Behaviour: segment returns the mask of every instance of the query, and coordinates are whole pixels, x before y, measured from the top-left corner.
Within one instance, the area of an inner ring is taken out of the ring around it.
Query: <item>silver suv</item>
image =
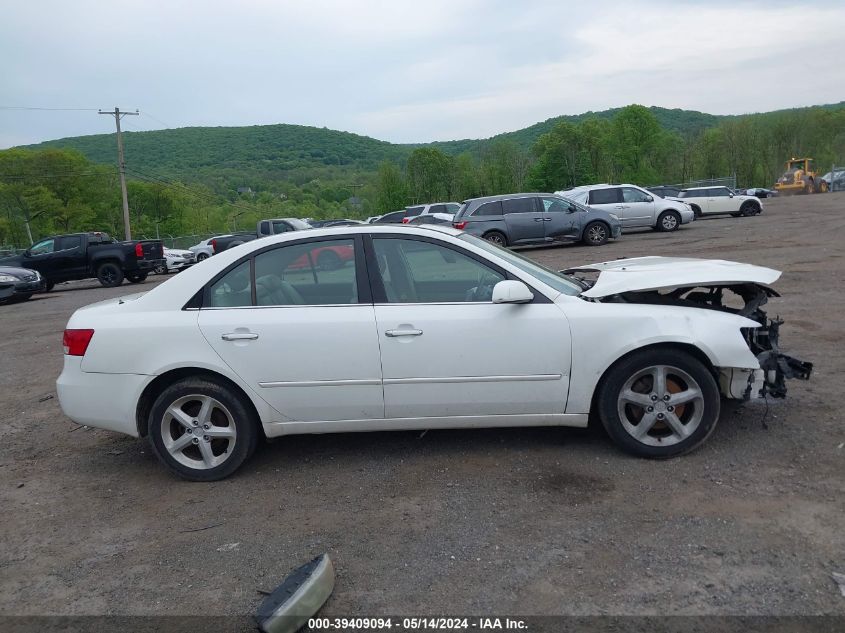
[[[547,193],[518,193],[465,200],[453,221],[454,227],[502,246],[537,244],[568,240],[579,241],[592,246],[603,245],[608,239],[619,237],[622,227],[618,217],[614,214],[586,207],[564,197]]]
[[[678,229],[681,224],[692,222],[695,218],[692,208],[683,202],[673,199],[665,199],[635,185],[627,184],[616,185],[602,184],[577,187],[560,193],[582,204],[588,205],[592,208],[603,209],[619,216],[624,229],[642,227],[651,227],[659,231],[673,231]]]

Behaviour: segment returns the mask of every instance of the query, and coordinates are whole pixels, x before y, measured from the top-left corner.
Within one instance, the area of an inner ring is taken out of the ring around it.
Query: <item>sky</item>
[[[552,117],[637,103],[721,114],[737,114],[844,101],[845,91],[845,0],[814,2],[770,0],[593,0],[589,2],[481,0],[296,0],[138,0],[134,2],[6,0],[0,12],[0,148],[63,137],[114,131],[113,118],[97,115],[97,108],[139,110],[141,115],[123,118],[126,131],[192,126],[228,126],[290,123],[344,130],[393,142],[416,142],[487,137]]]

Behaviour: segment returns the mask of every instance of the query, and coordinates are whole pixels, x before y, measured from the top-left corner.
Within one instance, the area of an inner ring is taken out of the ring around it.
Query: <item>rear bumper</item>
[[[143,390],[154,377],[146,375],[130,374],[109,374],[82,372],[81,367],[82,357],[64,355],[64,369],[56,382],[57,391],[60,407],[66,416],[77,423],[126,434],[138,438],[136,418],[136,405]]]
[[[152,271],[159,266],[166,265],[166,259],[155,259],[151,260],[143,259],[137,261],[137,267],[138,271],[144,272],[144,271],[148,272]]]

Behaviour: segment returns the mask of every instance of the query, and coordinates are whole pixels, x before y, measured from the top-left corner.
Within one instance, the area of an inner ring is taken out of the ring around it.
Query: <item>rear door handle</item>
[[[415,336],[419,336],[423,334],[423,331],[418,329],[393,329],[391,330],[386,330],[384,334],[388,337]]]
[[[226,341],[247,340],[255,340],[259,338],[259,333],[239,332],[234,333],[226,333],[221,335],[221,338]]]
[[[541,222],[545,219],[541,217],[539,218],[534,218],[534,221],[537,222]]]

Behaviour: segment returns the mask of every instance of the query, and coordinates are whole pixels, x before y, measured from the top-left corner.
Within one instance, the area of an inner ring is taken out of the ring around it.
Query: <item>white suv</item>
[[[754,196],[737,194],[729,188],[724,186],[702,187],[685,189],[679,193],[677,200],[682,200],[691,206],[696,216],[716,214],[730,214],[735,217],[756,215],[762,212],[762,204],[759,198]]]
[[[422,215],[428,215],[438,213],[450,214],[455,215],[462,205],[456,202],[443,202],[441,203],[435,203],[420,205],[406,206],[406,216],[402,219],[402,223],[407,224],[415,217]]]
[[[590,207],[604,210],[619,216],[623,228],[651,227],[660,231],[674,231],[684,224],[693,221],[695,216],[691,207],[678,199],[665,199],[655,195],[638,186],[629,184],[612,185],[608,184],[598,184],[596,185],[580,186],[567,191],[555,192],[558,194]]]

